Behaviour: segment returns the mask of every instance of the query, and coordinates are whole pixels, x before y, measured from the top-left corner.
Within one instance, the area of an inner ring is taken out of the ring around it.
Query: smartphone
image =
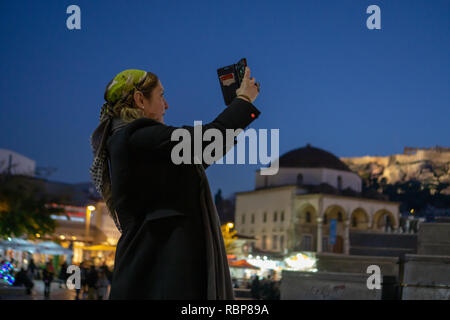
[[[236,96],[236,90],[240,87],[245,74],[245,69],[247,65],[246,58],[242,58],[238,63],[217,69],[217,72],[225,104],[230,105],[233,100]]]

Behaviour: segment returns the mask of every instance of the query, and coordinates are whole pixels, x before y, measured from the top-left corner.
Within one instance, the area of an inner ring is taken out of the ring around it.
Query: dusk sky
[[[151,71],[160,77],[169,106],[165,116],[166,123],[173,126],[193,125],[194,120],[211,121],[225,108],[216,72],[217,68],[235,63],[245,56],[254,76],[261,84],[261,92],[254,104],[262,113],[250,127],[257,129],[280,129],[280,154],[310,144],[341,157],[376,155],[382,156],[402,153],[405,146],[419,147],[450,146],[450,0],[399,1],[360,0],[306,1],[75,1],[0,1],[0,32],[2,45],[0,64],[0,148],[12,150],[36,161],[37,166],[58,168],[48,179],[72,183],[90,181],[89,170],[93,157],[89,139],[98,124],[105,86],[121,70],[133,68]],[[213,193],[221,187],[225,196],[254,188],[255,172],[262,165],[212,165],[207,171]],[[81,10],[81,30],[67,30],[67,6],[77,4]],[[369,30],[366,26],[368,5],[378,5],[381,10],[381,30]]]

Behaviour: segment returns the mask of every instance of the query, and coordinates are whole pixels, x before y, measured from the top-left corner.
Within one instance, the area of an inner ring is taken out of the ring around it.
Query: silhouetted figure
[[[21,268],[19,272],[15,275],[15,280],[13,284],[13,286],[25,286],[26,290],[26,294],[29,295],[31,294],[31,290],[34,286],[34,284],[32,280],[31,281],[27,274],[27,273],[24,268]]]
[[[54,273],[54,269],[53,265],[51,261],[48,261],[43,271],[44,292],[44,294],[45,298],[49,298],[50,292],[51,282],[53,281]]]
[[[252,298],[259,300],[260,298],[260,283],[259,279],[257,275],[255,275],[253,281],[252,279],[250,290],[251,288],[251,294]]]
[[[95,267],[95,266],[92,265],[89,270],[87,274],[86,281],[86,283],[88,287],[88,300],[95,300],[96,298],[96,293],[98,277],[98,273]]]

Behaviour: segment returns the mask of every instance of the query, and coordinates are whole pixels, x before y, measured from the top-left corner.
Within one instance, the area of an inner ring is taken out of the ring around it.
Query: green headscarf
[[[129,69],[121,72],[114,77],[107,85],[104,95],[105,102],[102,107],[100,113],[100,123],[91,136],[91,144],[94,156],[94,159],[90,169],[91,178],[97,190],[105,201],[109,211],[119,231],[122,232],[118,219],[117,214],[113,206],[112,200],[111,181],[109,174],[109,167],[106,150],[106,141],[110,133],[114,116],[112,110],[112,106],[125,97],[139,84],[144,81],[147,75],[146,71],[134,69]],[[121,125],[127,124],[123,122]]]
[[[106,101],[113,105],[122,98],[126,97],[129,92],[139,83],[145,79],[147,72],[141,70],[133,69],[129,69],[121,72],[113,78],[107,86],[104,97]]]

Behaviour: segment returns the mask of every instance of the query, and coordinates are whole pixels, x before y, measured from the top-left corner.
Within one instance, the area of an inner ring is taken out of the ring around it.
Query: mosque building
[[[243,247],[243,254],[259,252],[283,255],[298,251],[323,252],[350,254],[350,232],[384,233],[396,231],[399,224],[399,202],[385,201],[380,195],[370,196],[362,193],[362,180],[360,176],[349,169],[347,165],[333,154],[309,145],[287,152],[279,158],[279,172],[275,175],[260,175],[259,170],[256,172],[255,189],[250,191],[236,193],[235,220],[235,228],[239,234],[247,236],[257,240],[248,241]]]

